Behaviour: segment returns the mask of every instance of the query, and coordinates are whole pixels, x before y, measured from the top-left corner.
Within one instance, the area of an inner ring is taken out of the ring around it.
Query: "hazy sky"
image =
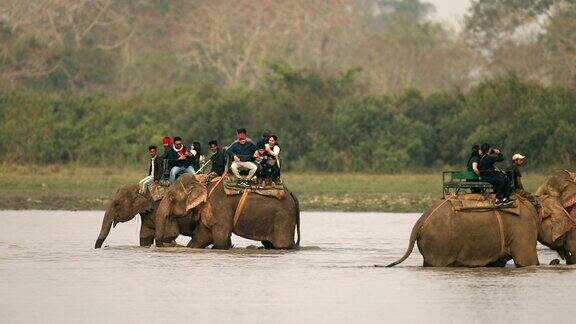
[[[463,15],[466,11],[470,4],[470,0],[425,0],[422,2],[427,2],[433,4],[436,8],[436,13],[431,17],[439,20],[446,20],[456,25],[461,21]]]

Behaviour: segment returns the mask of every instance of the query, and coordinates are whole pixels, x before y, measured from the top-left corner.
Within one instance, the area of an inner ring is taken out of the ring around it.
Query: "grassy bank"
[[[287,186],[297,194],[303,210],[335,210],[358,211],[407,212],[422,212],[442,195],[440,172],[425,174],[373,175],[357,174],[313,174],[287,173],[283,175]],[[30,166],[24,167],[0,166],[0,209],[52,209],[75,210],[102,210],[120,185],[137,181],[143,177],[141,167],[126,167],[115,169],[79,167],[47,166]],[[525,174],[527,188],[533,191],[544,179],[545,175]]]

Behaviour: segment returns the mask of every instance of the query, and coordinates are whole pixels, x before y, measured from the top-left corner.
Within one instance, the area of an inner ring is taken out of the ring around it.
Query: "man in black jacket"
[[[148,148],[151,159],[149,166],[148,176],[143,179],[139,182],[140,186],[140,193],[144,193],[148,190],[150,185],[155,181],[161,180],[162,175],[162,171],[160,163],[160,159],[157,154],[157,146],[152,145]]]
[[[166,157],[167,161],[167,167],[170,171],[169,181],[171,184],[175,182],[177,174],[181,172],[188,173],[196,173],[192,165],[193,160],[194,156],[182,143],[182,139],[179,137],[174,137],[172,147],[168,149]]]
[[[481,152],[481,156],[478,167],[482,181],[490,183],[493,187],[496,197],[495,206],[503,206],[513,204],[510,199],[511,189],[511,185],[507,176],[501,171],[496,169],[494,165],[495,163],[504,161],[504,158],[499,149],[492,149],[489,144],[483,144],[480,151]]]
[[[210,158],[211,163],[212,163],[211,167],[210,174],[214,176],[221,176],[224,172],[226,164],[226,159],[224,151],[220,149],[217,140],[213,140],[208,143],[210,151],[213,153]]]

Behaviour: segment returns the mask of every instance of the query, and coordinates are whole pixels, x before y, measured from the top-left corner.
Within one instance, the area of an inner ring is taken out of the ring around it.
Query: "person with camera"
[[[483,181],[490,183],[493,187],[496,197],[495,207],[511,205],[514,202],[510,199],[511,189],[510,181],[506,175],[495,167],[495,163],[504,161],[504,158],[500,150],[496,148],[492,148],[489,144],[486,143],[481,146],[480,151],[481,156],[478,164],[478,168],[480,172],[480,176]]]

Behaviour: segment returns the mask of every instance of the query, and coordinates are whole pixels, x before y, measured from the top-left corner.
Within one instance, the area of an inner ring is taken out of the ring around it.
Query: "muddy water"
[[[102,250],[93,249],[103,212],[2,211],[0,216],[0,323],[27,322],[57,323],[72,322],[164,322],[309,323],[408,321],[415,322],[541,322],[553,323],[573,322],[576,317],[576,269],[569,267],[543,267],[536,269],[425,269],[420,267],[422,259],[417,251],[400,267],[389,269],[372,267],[395,260],[404,252],[411,227],[418,214],[338,213],[302,213],[303,250],[290,252],[268,251],[244,248],[254,243],[234,236],[235,248],[229,251],[194,250],[183,248],[137,248],[139,221],[120,224],[112,231]],[[539,246],[540,261],[547,264],[556,255]]]

